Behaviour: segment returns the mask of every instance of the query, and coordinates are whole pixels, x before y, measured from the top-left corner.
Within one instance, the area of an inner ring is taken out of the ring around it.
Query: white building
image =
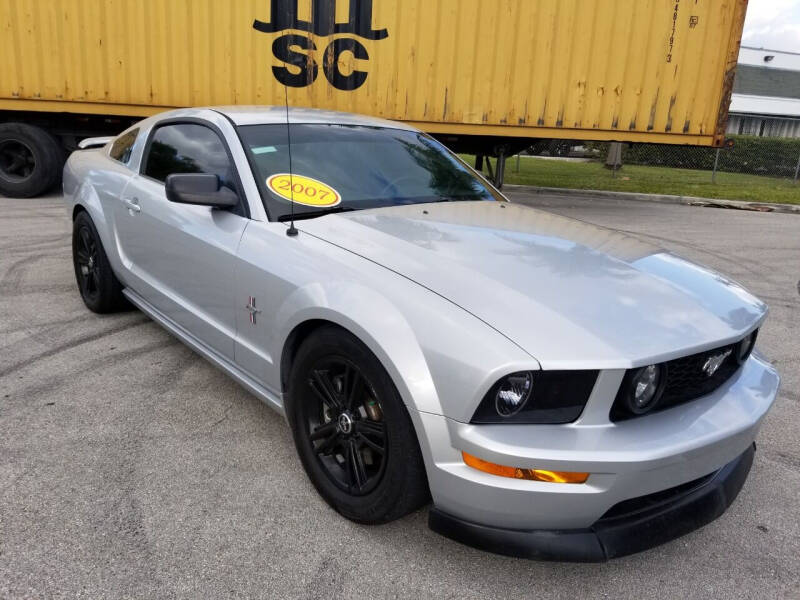
[[[761,49],[743,46],[740,53],[730,112],[728,133],[772,137],[800,137],[800,53],[794,53]]]

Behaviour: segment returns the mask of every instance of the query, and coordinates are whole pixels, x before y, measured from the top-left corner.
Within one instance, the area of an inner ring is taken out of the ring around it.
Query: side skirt
[[[285,417],[283,405],[279,397],[243,371],[228,359],[209,347],[185,329],[164,315],[135,292],[129,288],[124,288],[123,293],[130,302],[182,342],[215,366],[227,374],[270,407]]]

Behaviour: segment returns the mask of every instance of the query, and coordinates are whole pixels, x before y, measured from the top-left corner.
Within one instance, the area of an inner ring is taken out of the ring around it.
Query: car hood
[[[511,203],[485,202],[458,202],[395,207],[332,215],[300,223],[301,230],[379,264],[427,288],[476,316],[536,358],[544,369],[629,368],[705,350],[735,341],[757,325],[766,315],[766,305],[726,277],[629,236],[572,219]]]

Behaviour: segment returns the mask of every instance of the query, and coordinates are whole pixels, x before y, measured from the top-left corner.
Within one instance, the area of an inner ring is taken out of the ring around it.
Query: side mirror
[[[231,208],[239,205],[239,199],[236,193],[227,188],[222,186],[219,177],[214,174],[207,174],[194,173],[190,174],[172,174],[167,177],[165,183],[166,195],[168,200],[175,203],[205,206],[216,208]]]

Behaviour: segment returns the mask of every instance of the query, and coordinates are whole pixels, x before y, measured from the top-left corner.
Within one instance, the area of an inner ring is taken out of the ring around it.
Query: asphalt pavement
[[[770,304],[771,314],[759,337],[759,349],[774,361],[783,375],[783,389],[761,432],[753,470],[738,500],[725,515],[705,528],[657,549],[601,565],[552,564],[505,558],[464,547],[430,532],[426,525],[427,509],[381,528],[356,525],[341,518],[320,499],[305,476],[283,419],[140,313],[133,311],[102,318],[87,311],[78,296],[70,259],[70,222],[58,196],[27,200],[0,199],[0,597],[173,598],[675,598],[800,598],[800,216],[602,199],[561,198],[534,195],[517,188],[509,193],[517,200],[639,236],[730,275]]]

